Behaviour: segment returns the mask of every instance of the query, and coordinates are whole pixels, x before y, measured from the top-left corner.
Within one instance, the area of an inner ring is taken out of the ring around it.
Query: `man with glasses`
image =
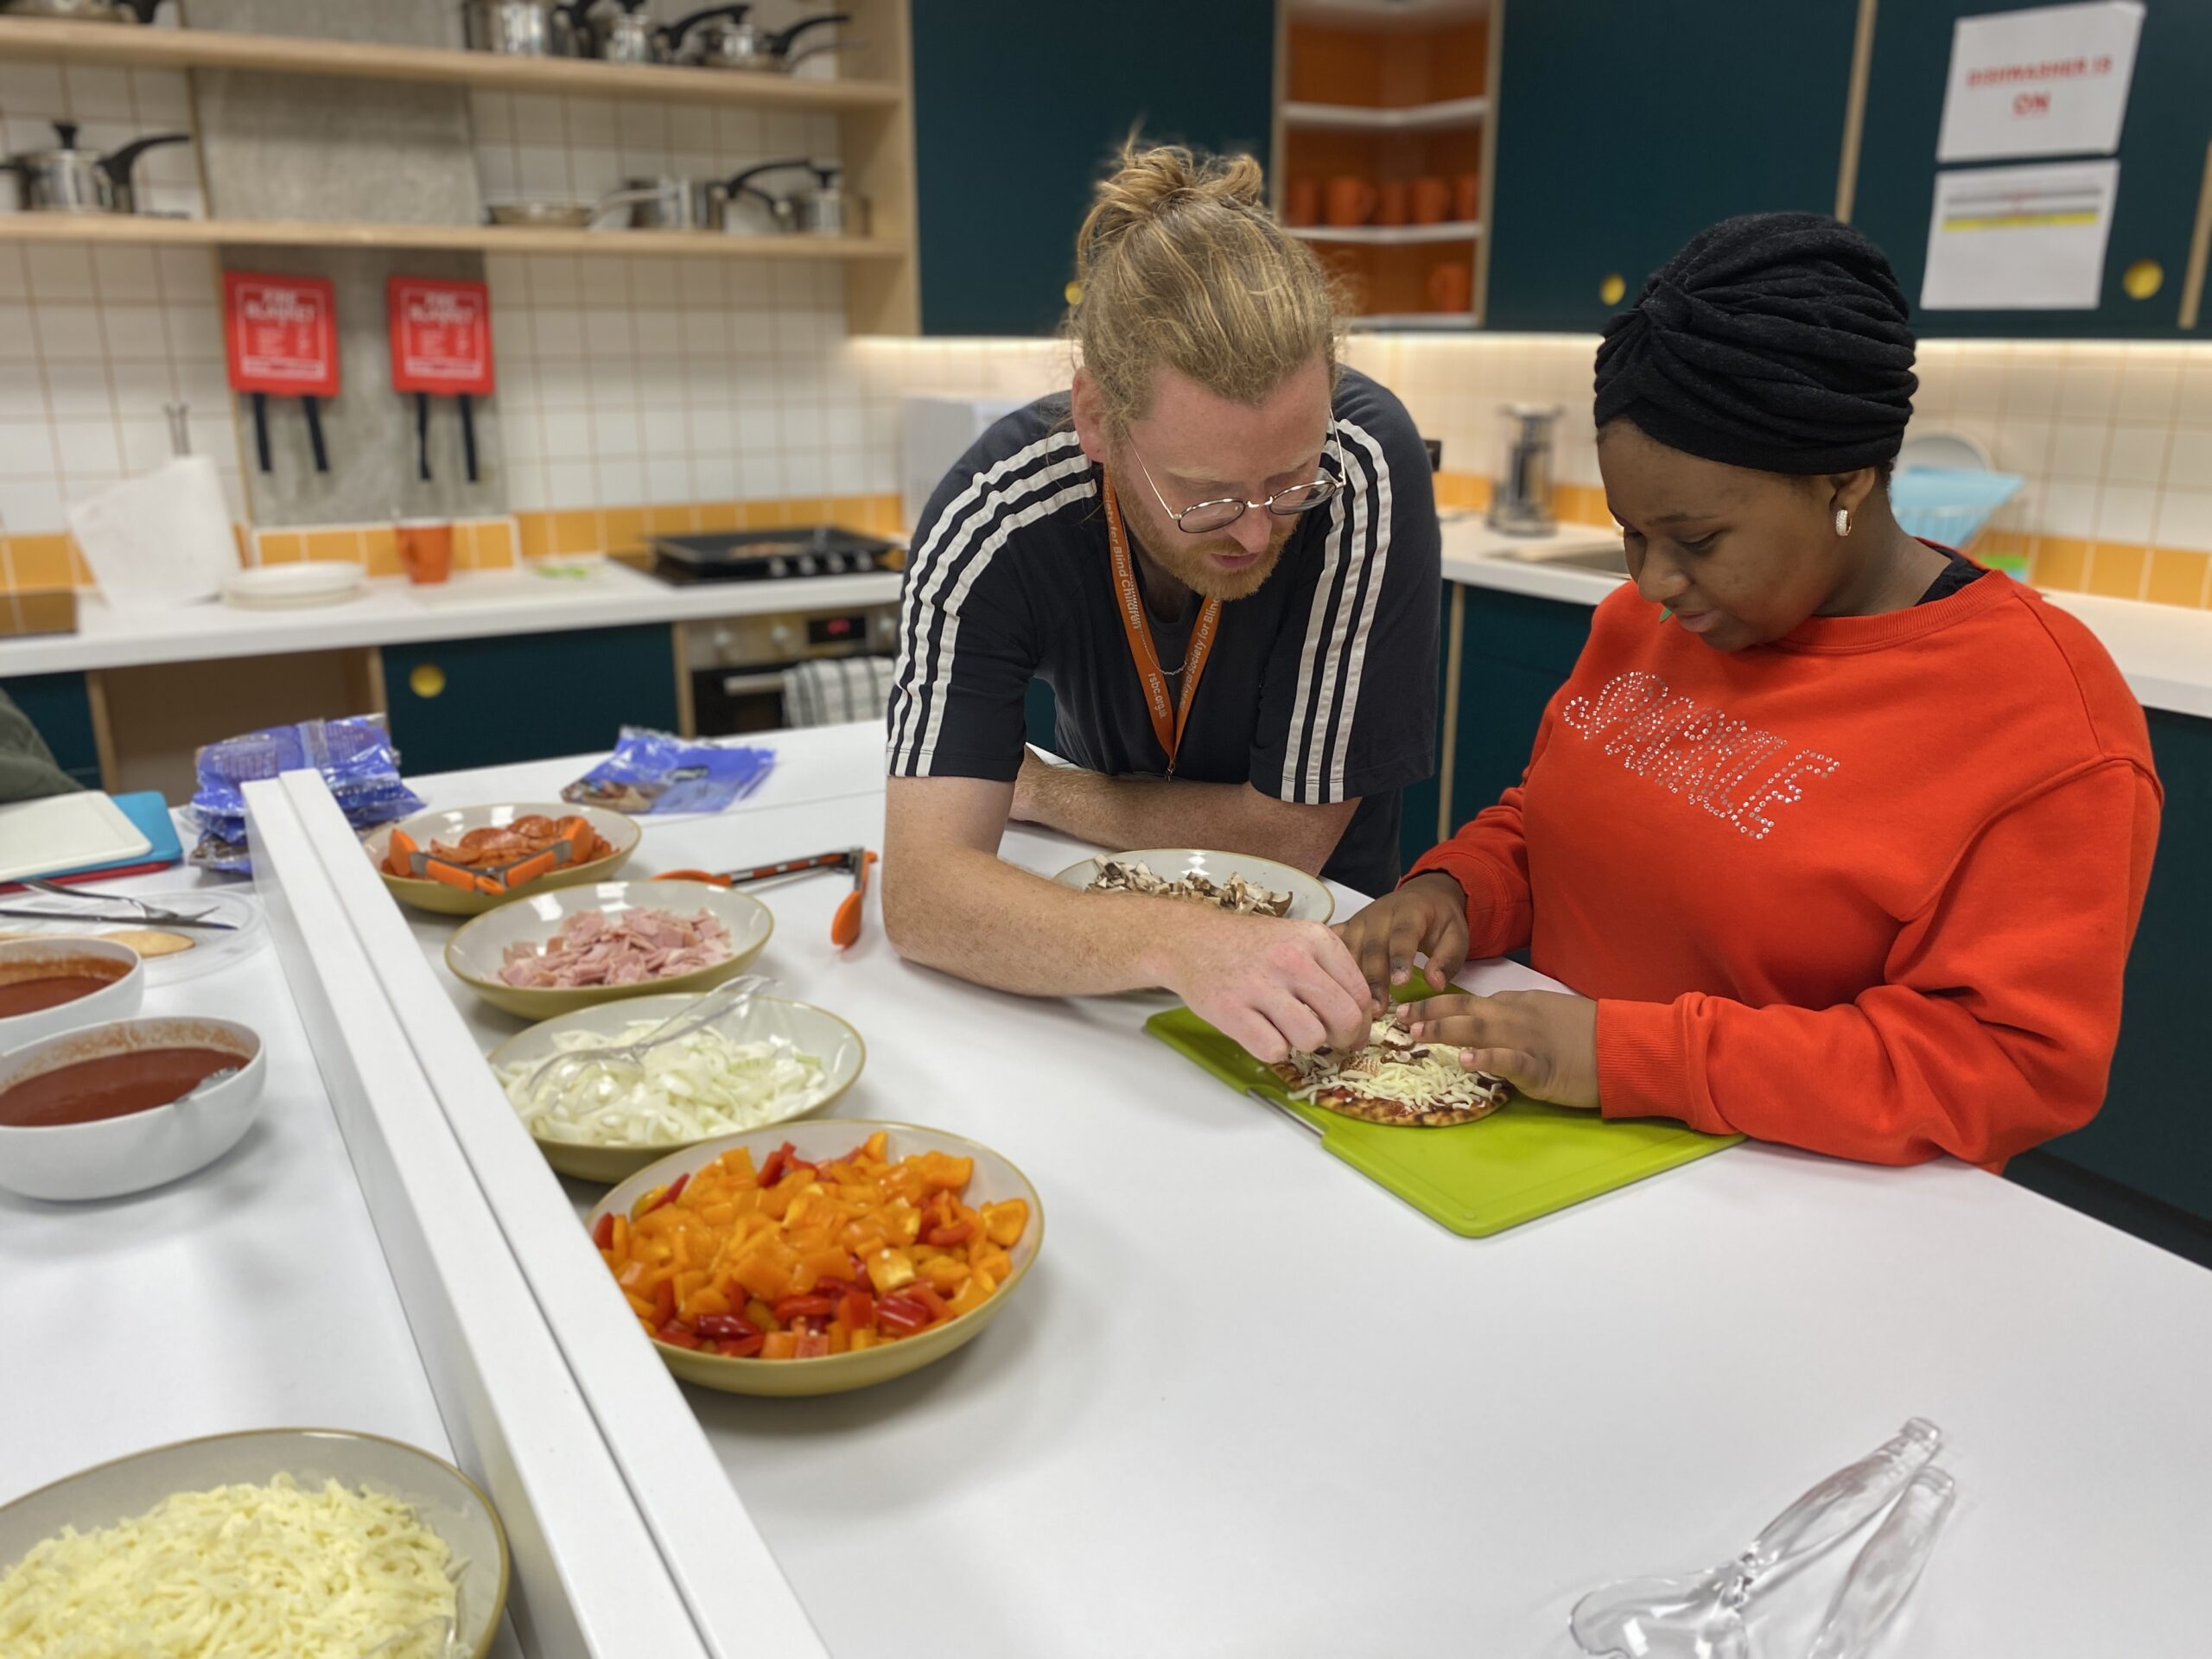
[[[1149,897],[1075,893],[1004,864],[995,853],[1008,819],[1039,823],[1111,849],[1186,846],[1258,854],[1377,894],[1397,878],[1398,789],[1433,770],[1440,538],[1426,451],[1401,404],[1374,381],[1336,365],[1337,321],[1327,283],[1311,254],[1259,207],[1257,168],[1158,150],[1132,155],[1105,184],[1077,245],[1083,297],[1072,321],[1082,362],[1071,393],[1046,397],[999,423],[947,476],[917,527],[902,601],[900,649],[889,717],[884,905],[889,937],[906,957],[1002,988],[1063,995],[1164,984],[1262,1058],[1364,1038],[1369,989],[1342,945],[1326,929]],[[1057,767],[1025,748],[1023,700],[1033,675],[1055,691]]]

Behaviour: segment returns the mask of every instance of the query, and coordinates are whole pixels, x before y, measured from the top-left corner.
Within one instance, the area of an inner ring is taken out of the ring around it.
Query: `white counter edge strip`
[[[279,781],[247,786],[250,830],[277,950],[457,1459],[489,1491],[506,1528],[513,1566],[508,1608],[526,1651],[543,1659],[609,1659],[632,1653],[703,1659],[707,1649],[512,1259],[326,874],[324,861]],[[348,831],[347,847],[367,869]]]
[[[720,1471],[720,1460],[675,1379],[637,1333],[634,1318],[613,1289],[566,1195],[492,1076],[478,1044],[426,963],[421,948],[319,777],[297,772],[283,779],[408,1045],[469,1165],[514,1263],[520,1268],[676,1583],[716,1659],[828,1659],[827,1650],[729,1481],[701,1477]],[[629,1640],[619,1651],[657,1654],[662,1650]]]

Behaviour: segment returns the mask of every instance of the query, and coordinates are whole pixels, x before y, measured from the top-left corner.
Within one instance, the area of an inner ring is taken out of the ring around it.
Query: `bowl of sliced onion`
[[[538,1023],[505,1042],[488,1057],[494,1073],[553,1169],[578,1179],[615,1183],[664,1156],[701,1141],[789,1122],[820,1111],[844,1094],[865,1065],[865,1046],[858,1032],[843,1019],[811,1004],[755,995],[730,1014],[647,1051],[639,1065],[593,1065],[591,1053],[639,1039],[701,1001],[689,995],[661,995],[596,1005]],[[582,1063],[554,1069],[532,1083],[547,1061],[572,1054]]]

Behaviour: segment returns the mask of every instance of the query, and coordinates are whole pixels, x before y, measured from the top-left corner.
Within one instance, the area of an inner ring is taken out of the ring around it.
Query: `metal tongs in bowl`
[[[615,1072],[631,1076],[643,1076],[643,1056],[651,1050],[745,1009],[753,996],[774,982],[762,975],[743,975],[707,992],[635,1042],[558,1053],[543,1061],[524,1081],[521,1097],[535,1105],[549,1084],[565,1093],[587,1071]]]
[[[236,924],[203,919],[213,914],[213,907],[188,914],[122,894],[83,890],[42,880],[23,879],[18,884],[39,894],[73,900],[131,906],[137,913],[120,915],[0,906],[0,916],[119,925],[194,928],[213,931],[236,931]]]

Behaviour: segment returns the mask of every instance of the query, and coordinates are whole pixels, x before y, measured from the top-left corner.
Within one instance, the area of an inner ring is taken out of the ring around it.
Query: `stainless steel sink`
[[[1529,562],[1572,567],[1625,576],[1628,573],[1623,547],[1616,543],[1609,546],[1582,549],[1558,553],[1535,556]]]

